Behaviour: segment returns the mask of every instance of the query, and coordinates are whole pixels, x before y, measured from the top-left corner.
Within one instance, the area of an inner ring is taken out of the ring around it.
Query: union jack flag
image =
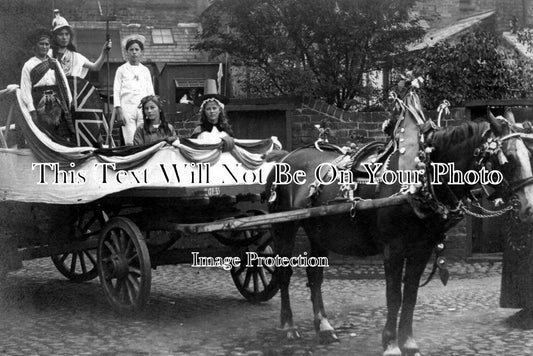
[[[102,135],[109,135],[110,131],[103,111],[103,103],[95,87],[89,82],[84,79],[73,77],[70,84],[72,92],[74,109],[73,114],[77,144],[79,146],[97,146]]]

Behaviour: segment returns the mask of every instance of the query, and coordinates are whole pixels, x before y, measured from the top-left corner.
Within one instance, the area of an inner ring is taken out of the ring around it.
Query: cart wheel
[[[232,268],[231,273],[234,282],[239,292],[249,301],[255,303],[267,301],[271,299],[278,291],[279,285],[274,274],[274,267],[270,267],[265,265],[259,266],[257,262],[253,262],[251,266],[247,266],[246,256],[246,252],[254,252],[263,257],[274,257],[274,251],[272,247],[272,229],[259,229],[255,230],[247,230],[234,232],[235,238],[248,239],[255,239],[255,242],[240,250],[241,266]]]
[[[113,217],[106,225],[101,233],[98,245],[98,270],[100,281],[107,299],[113,307],[122,312],[140,310],[147,303],[151,286],[151,273],[149,253],[142,234],[137,226],[129,219],[122,217]]]
[[[70,252],[51,256],[52,261],[60,273],[72,281],[80,283],[94,279],[98,276],[96,257],[96,249],[89,249],[80,251]],[[90,238],[95,237],[99,235],[108,218],[106,214],[101,210],[96,209],[93,211],[86,211],[80,214],[76,222],[74,241],[85,241]]]

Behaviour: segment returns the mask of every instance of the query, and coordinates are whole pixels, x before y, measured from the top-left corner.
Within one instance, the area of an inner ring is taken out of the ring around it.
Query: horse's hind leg
[[[321,343],[326,343],[337,342],[339,341],[334,329],[330,324],[327,317],[323,303],[321,287],[323,280],[323,267],[318,266],[312,267],[307,266],[306,270],[308,279],[308,283],[311,293],[311,299],[313,307],[315,332],[316,331]],[[312,233],[309,229],[306,229],[310,241],[311,249],[310,257],[327,257],[328,253],[326,249],[322,248],[318,243],[313,240]]]
[[[420,280],[432,251],[432,246],[428,245],[416,250],[417,252],[407,258],[405,269],[403,297],[402,307],[398,330],[398,338],[401,350],[405,356],[420,356],[419,348],[413,336],[413,319],[414,309],[416,304]]]
[[[398,345],[397,334],[397,325],[398,315],[402,302],[402,280],[403,264],[404,260],[399,251],[395,252],[395,250],[391,244],[385,246],[384,255],[384,266],[386,282],[387,317],[386,323],[382,333],[382,342],[384,350],[383,356],[401,356],[401,351]]]
[[[285,267],[281,266],[276,268],[275,272],[278,277],[280,287],[281,307],[280,318],[282,331],[286,333],[286,337],[290,340],[299,338],[300,336],[294,324],[292,312],[290,304],[289,290],[290,280],[293,272],[290,266]],[[298,229],[298,225],[294,223],[283,223],[285,224],[280,224],[275,227],[274,242],[274,246],[277,254],[281,257],[292,257],[297,229]]]

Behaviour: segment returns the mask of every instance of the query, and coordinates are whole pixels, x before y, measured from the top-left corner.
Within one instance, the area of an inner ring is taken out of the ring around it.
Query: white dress
[[[88,72],[88,68],[83,65],[90,62],[86,57],[81,54],[77,52],[73,52],[67,49],[59,61],[61,64],[66,76],[73,76],[83,78],[85,78]]]
[[[196,139],[200,140],[202,143],[209,144],[214,144],[219,143],[222,137],[228,136],[228,134],[227,133],[223,131],[219,131],[215,125],[210,132],[208,131],[204,131],[198,135]]]

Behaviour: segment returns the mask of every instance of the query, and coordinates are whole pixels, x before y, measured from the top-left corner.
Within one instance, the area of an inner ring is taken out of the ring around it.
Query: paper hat
[[[194,104],[197,106],[201,106],[204,101],[212,98],[215,99],[224,105],[225,105],[229,102],[228,98],[222,95],[218,94],[216,81],[213,79],[206,79],[204,85],[204,92],[203,96],[196,97]]]
[[[52,32],[56,32],[58,30],[62,28],[68,27],[69,28],[71,27],[68,22],[64,17],[60,16],[56,17],[55,17],[52,22]]]
[[[146,40],[144,36],[137,34],[131,34],[133,35],[129,35],[123,38],[121,42],[122,46],[123,49],[126,50],[126,46],[127,46],[129,42],[134,41],[139,41],[142,45],[144,49],[145,41]]]

